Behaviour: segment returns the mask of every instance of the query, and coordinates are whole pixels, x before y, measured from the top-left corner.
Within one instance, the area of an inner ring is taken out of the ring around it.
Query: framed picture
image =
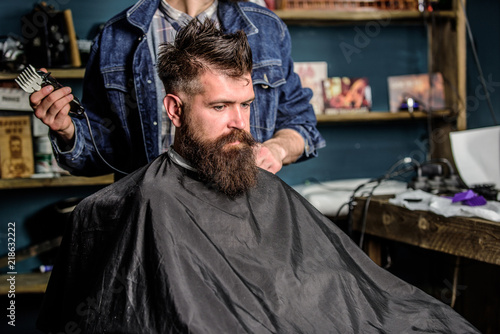
[[[313,92],[313,96],[310,102],[313,107],[316,115],[324,113],[323,92],[322,83],[327,77],[327,62],[294,62],[294,71],[300,76],[302,87],[310,88]]]
[[[0,117],[0,151],[1,173],[1,178],[7,179],[29,177],[34,173],[34,163],[30,116],[4,116]]]
[[[364,77],[353,78],[347,77],[331,77],[323,81],[323,97],[325,112],[325,114],[335,114],[358,113],[368,112],[370,110],[372,102],[371,95],[371,87],[370,89],[368,78]]]

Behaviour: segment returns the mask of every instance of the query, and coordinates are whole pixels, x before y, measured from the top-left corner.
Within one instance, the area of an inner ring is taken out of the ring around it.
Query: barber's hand
[[[282,160],[283,160],[282,156],[285,154],[283,148],[276,144],[270,144],[265,143],[261,144],[258,144],[255,149],[256,150],[255,154],[257,166],[268,171],[272,173],[276,173],[281,169],[283,165]]]
[[[257,166],[273,173],[277,173],[282,167],[284,165],[290,164],[296,161],[301,155],[304,150],[305,143],[301,135],[296,131],[292,129],[281,129],[274,134],[274,136],[263,143],[256,146],[255,150],[256,162]]]
[[[73,100],[73,96],[69,87],[63,87],[54,91],[54,88],[50,84],[31,94],[30,99],[30,104],[34,111],[37,118],[38,118],[52,130],[56,132],[65,142],[69,142],[73,139],[75,130],[74,125],[69,115],[70,107],[69,103]],[[47,72],[43,68],[42,71]]]

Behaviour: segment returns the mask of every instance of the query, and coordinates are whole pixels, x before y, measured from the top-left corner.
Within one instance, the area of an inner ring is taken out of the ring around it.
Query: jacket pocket
[[[104,81],[104,85],[106,90],[106,94],[110,104],[111,111],[115,116],[119,122],[119,126],[125,133],[128,139],[131,136],[129,127],[130,117],[135,117],[137,108],[137,102],[132,77],[128,77],[124,67],[110,67],[101,69],[102,76]]]
[[[254,64],[252,75],[253,85],[261,85],[265,89],[269,87],[276,88],[286,83],[286,79],[284,77],[281,66],[281,61],[271,62],[266,62]]]
[[[130,89],[132,82],[128,82],[133,78],[128,79],[126,75],[125,68],[123,67],[111,67],[109,68],[102,68],[101,71],[104,83],[106,89],[114,89],[126,92]]]
[[[257,141],[262,142],[271,138],[274,132],[279,103],[280,87],[286,83],[281,66],[281,61],[271,62],[260,63],[254,64],[252,75],[255,96],[255,100],[252,105],[251,124],[251,130],[252,134]]]

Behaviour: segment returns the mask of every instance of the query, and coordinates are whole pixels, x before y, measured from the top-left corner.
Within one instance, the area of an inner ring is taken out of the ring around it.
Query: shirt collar
[[[178,165],[182,167],[191,171],[197,172],[197,170],[189,164],[189,162],[177,153],[173,148],[171,145],[167,152],[168,155],[173,162]]]
[[[174,8],[168,4],[166,0],[162,0],[160,3],[159,8],[165,16],[173,20],[174,21],[179,22],[181,26],[185,25],[193,19],[191,16],[181,11]],[[212,18],[216,13],[218,4],[218,0],[215,0],[205,11],[196,16],[202,23],[205,18]]]

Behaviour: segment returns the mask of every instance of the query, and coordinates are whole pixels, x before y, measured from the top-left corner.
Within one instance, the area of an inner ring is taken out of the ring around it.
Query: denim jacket
[[[159,137],[160,133],[155,89],[156,61],[152,59],[147,39],[147,32],[160,0],[140,0],[133,6],[112,18],[93,42],[84,80],[82,102],[91,124],[91,133],[85,118],[73,116],[76,131],[74,145],[70,148],[62,148],[52,133],[52,145],[59,164],[73,174],[91,176],[115,172],[109,165],[127,173],[145,165],[160,154]],[[218,13],[221,26],[227,33],[242,30],[246,33],[252,50],[254,66],[252,76],[256,98],[251,107],[251,133],[257,141],[263,142],[271,138],[275,132],[281,129],[294,129],[301,134],[305,142],[305,150],[299,161],[318,155],[316,150],[324,146],[325,142],[316,127],[316,118],[312,107],[309,103],[312,93],[310,89],[302,88],[298,75],[293,72],[293,63],[291,57],[291,40],[286,26],[272,11],[252,3],[219,0]],[[92,139],[98,148],[96,152]]]

